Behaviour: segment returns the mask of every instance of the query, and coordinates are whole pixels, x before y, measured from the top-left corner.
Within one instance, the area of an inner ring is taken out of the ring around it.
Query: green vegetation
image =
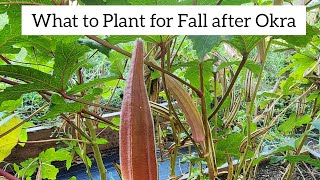
[[[59,132],[59,139],[51,139],[64,144],[63,148],[53,147],[26,161],[16,164],[10,164],[19,178],[31,179],[33,175],[40,179],[55,179],[59,170],[52,162],[63,161],[68,170],[75,156],[79,156],[85,165],[88,175],[92,179],[90,168],[92,163],[87,154],[87,149],[92,147],[95,160],[98,164],[101,177],[105,177],[106,172],[98,145],[108,143],[106,139],[99,137],[97,126],[118,131],[121,121],[117,117],[111,120],[102,117],[107,113],[120,111],[135,39],[140,38],[144,41],[145,61],[144,76],[155,126],[156,145],[160,152],[170,152],[167,157],[171,162],[170,177],[176,178],[175,164],[179,149],[185,146],[193,147],[196,151],[183,157],[184,162],[190,162],[189,179],[213,179],[221,175],[219,169],[222,164],[228,163],[228,179],[249,178],[256,176],[255,169],[261,161],[271,157],[279,157],[286,167],[283,179],[292,179],[295,168],[301,161],[320,169],[320,161],[310,156],[301,153],[308,137],[316,135],[319,139],[320,121],[320,97],[319,93],[320,71],[320,42],[319,1],[308,2],[308,13],[307,35],[301,36],[114,36],[21,36],[20,27],[21,19],[20,15],[21,2],[14,0],[10,3],[0,2],[0,163],[4,160],[15,146],[24,146],[28,139],[26,129],[36,124],[43,125],[48,123],[58,126],[70,126],[75,133]],[[110,1],[96,0],[92,1],[82,0],[80,4],[93,5],[127,4],[138,5],[155,4],[153,0],[143,1],[132,0]],[[194,4],[211,5],[218,3],[210,0],[193,1],[161,0],[155,3],[161,5],[190,5]],[[234,5],[252,3],[259,5],[271,5],[273,1],[263,0],[225,0],[217,2],[222,5]],[[165,78],[170,76],[172,83],[179,83],[190,97],[192,103],[185,99],[181,101]],[[194,140],[191,128],[203,129],[205,140]],[[187,109],[201,118],[201,127],[192,124]],[[58,0],[33,0],[25,2],[55,5]],[[233,159],[239,160],[238,166],[233,166]],[[169,106],[161,106],[161,102],[167,102]],[[173,139],[169,143],[164,139]],[[294,3],[292,0],[284,3]],[[261,154],[267,150],[267,154]]]

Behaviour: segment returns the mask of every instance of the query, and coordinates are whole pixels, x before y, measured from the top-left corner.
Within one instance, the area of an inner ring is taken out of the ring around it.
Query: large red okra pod
[[[143,42],[139,38],[136,42],[133,54],[131,59],[131,63],[128,77],[126,81],[126,86],[122,105],[120,119],[121,117],[120,136],[120,163],[122,178],[124,180],[158,180],[157,163],[155,148],[155,143],[154,126],[146,89],[144,82],[143,59],[144,59],[143,48]]]

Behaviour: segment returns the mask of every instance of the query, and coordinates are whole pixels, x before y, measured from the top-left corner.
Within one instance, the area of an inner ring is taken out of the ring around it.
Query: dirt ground
[[[281,178],[283,174],[285,171],[285,167],[281,165],[272,165],[267,162],[266,163],[260,164],[258,170],[257,175],[255,178],[255,180],[281,180]],[[320,170],[317,170],[317,169],[304,164],[298,164],[296,168],[296,170],[293,177],[294,180],[319,180],[320,178]]]

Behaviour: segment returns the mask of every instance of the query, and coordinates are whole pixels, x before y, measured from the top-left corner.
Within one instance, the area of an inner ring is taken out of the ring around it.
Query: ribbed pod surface
[[[205,134],[204,127],[201,117],[189,94],[188,93],[178,81],[172,77],[168,75],[165,75],[165,79],[167,87],[171,93],[178,103],[180,107],[186,116],[187,122],[190,126],[192,131],[192,137],[194,141],[200,143],[200,142],[204,142],[205,138]]]
[[[123,180],[157,180],[158,178],[156,154],[155,153],[155,143],[154,126],[146,89],[144,82],[143,61],[144,57],[143,50],[143,42],[139,38],[136,42],[133,54],[131,59],[131,63],[128,77],[126,81],[126,86],[122,105],[120,119],[121,117],[120,136],[120,165]]]

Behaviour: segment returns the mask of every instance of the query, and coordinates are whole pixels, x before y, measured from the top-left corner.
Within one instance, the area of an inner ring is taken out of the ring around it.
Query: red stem
[[[3,176],[9,180],[20,180],[18,178],[8,173],[1,169],[0,170],[0,175]]]

